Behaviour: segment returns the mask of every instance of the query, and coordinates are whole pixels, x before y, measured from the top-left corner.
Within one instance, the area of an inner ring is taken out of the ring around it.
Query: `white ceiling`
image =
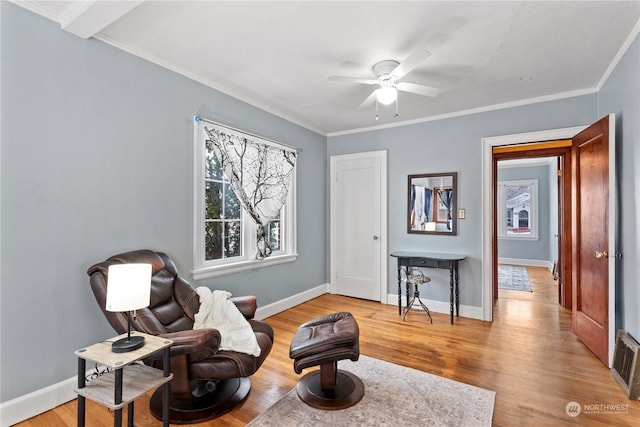
[[[500,2],[372,1],[289,1],[283,2],[261,1],[19,1],[15,3],[60,23],[62,28],[84,38],[93,37],[168,68],[317,132],[332,135],[376,127],[384,127],[477,111],[593,92],[598,90],[640,27],[640,1],[504,1]],[[434,98],[403,92],[399,94],[399,116],[394,118],[395,106],[380,106],[379,121],[375,120],[375,104],[359,111],[358,107],[376,87],[326,80],[333,75],[373,78],[371,67],[381,60],[393,59],[401,62],[417,48],[427,49],[432,55],[404,77],[404,81],[439,87],[443,91]]]

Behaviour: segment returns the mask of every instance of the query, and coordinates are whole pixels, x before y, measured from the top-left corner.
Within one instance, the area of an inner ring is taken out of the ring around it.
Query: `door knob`
[[[607,251],[601,251],[603,252],[598,251],[594,251],[595,258],[599,258],[597,259],[604,258],[608,258],[608,254],[609,255]]]
[[[380,238],[376,235],[374,235],[373,238],[373,240],[377,240]]]

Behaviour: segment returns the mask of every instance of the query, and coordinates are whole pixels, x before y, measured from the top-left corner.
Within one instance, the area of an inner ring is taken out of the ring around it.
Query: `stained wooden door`
[[[588,127],[573,138],[572,154],[573,162],[573,210],[575,217],[573,235],[573,301],[572,305],[574,333],[605,365],[609,366],[610,346],[610,327],[614,326],[610,306],[614,302],[615,290],[614,242],[615,232],[614,195],[609,188],[615,188],[613,180],[614,175],[614,120],[612,114]]]

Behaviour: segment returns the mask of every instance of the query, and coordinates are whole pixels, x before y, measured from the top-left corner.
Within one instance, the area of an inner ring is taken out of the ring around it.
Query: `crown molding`
[[[342,131],[328,133],[326,137],[331,137],[366,132],[410,125],[446,119],[509,108],[574,97],[592,94],[597,92],[596,88],[589,88],[555,94],[492,105],[438,115],[388,124]]]

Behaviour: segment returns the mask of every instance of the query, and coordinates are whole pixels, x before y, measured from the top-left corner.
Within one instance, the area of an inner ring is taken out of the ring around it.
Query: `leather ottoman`
[[[292,340],[289,357],[294,360],[294,369],[299,375],[303,369],[314,366],[320,366],[320,369],[307,374],[297,383],[297,392],[301,400],[313,407],[321,409],[343,409],[354,405],[360,401],[364,394],[364,386],[361,380],[352,373],[337,369],[337,362],[346,358],[356,362],[359,357],[359,329],[356,320],[349,312],[338,312],[308,321],[301,325]]]

